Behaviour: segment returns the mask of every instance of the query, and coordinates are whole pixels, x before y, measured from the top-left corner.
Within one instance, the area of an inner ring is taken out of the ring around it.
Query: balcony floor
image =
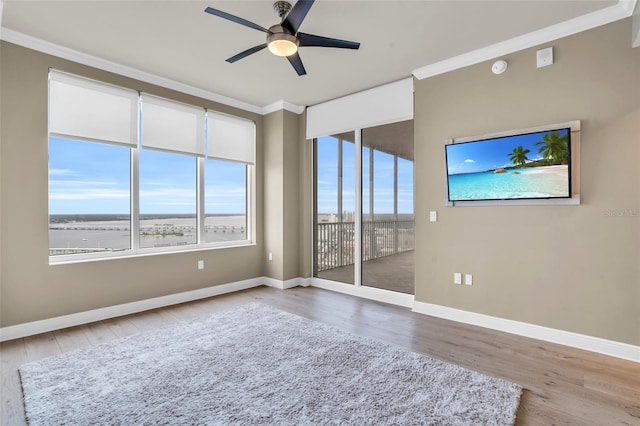
[[[414,294],[415,283],[414,266],[414,250],[379,258],[364,262],[362,270],[362,285],[366,286],[384,289],[409,294]],[[317,277],[334,281],[342,282],[354,284],[354,265],[348,265],[348,266],[336,268],[318,273]]]

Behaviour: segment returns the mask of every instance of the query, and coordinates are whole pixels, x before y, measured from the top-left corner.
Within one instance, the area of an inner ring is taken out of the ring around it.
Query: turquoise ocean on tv
[[[557,165],[559,166],[536,167],[512,169],[508,169],[503,173],[497,173],[490,171],[448,175],[449,201],[478,200],[494,200],[528,198],[554,198],[569,197],[569,178],[567,165]]]

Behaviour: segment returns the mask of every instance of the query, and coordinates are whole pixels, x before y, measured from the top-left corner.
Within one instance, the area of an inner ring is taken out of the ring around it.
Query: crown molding
[[[638,0],[618,0],[618,4],[615,7],[617,6],[623,8],[628,17],[629,16],[632,15],[636,9],[636,6],[638,2]]]
[[[619,0],[616,5],[536,31],[422,67],[413,71],[413,76],[420,80],[483,62],[504,55],[545,43],[619,20],[633,15],[639,0]],[[284,110],[300,115],[306,107],[281,100],[262,107],[202,89],[196,87],[87,54],[9,29],[0,26],[0,39],[9,42],[44,53],[143,81],[261,115],[266,115],[279,110]],[[640,29],[632,42],[635,48],[640,44]],[[0,24],[1,22],[4,1],[0,0]],[[639,20],[636,12],[633,20]]]
[[[581,32],[631,16],[638,0],[619,0],[617,4],[579,17],[501,42],[419,68],[413,71],[413,75],[420,80],[476,64],[508,54],[552,41]]]
[[[257,114],[264,115],[282,109],[298,114],[302,113],[305,108],[282,100],[263,107],[258,106],[215,93],[147,72],[123,65],[81,52],[34,37],[2,27],[0,31],[0,39],[27,48],[75,62],[146,82],[202,98]],[[0,14],[2,10],[2,1],[0,1]]]
[[[305,111],[303,110],[307,107],[298,105],[288,102],[284,100],[279,100],[262,108],[262,114],[266,115],[276,111],[283,110],[291,112],[298,115]]]

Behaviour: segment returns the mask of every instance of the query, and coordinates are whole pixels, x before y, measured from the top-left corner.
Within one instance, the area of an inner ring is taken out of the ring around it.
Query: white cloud
[[[77,180],[49,180],[50,187],[59,187],[63,188],[74,187],[84,187],[87,191],[95,189],[95,187],[112,186],[117,185],[117,182],[113,181],[99,181]]]
[[[195,189],[171,188],[163,188],[159,189],[144,189],[140,190],[140,198],[152,198],[169,199],[184,198],[188,198],[195,199],[196,195]]]
[[[214,198],[241,197],[245,198],[246,190],[244,186],[233,187],[229,186],[209,186],[205,188],[205,199]]]
[[[118,190],[116,189],[112,190],[108,189],[104,190],[97,190],[94,188],[77,188],[71,191],[61,192],[52,191],[49,195],[49,200],[88,200],[121,199],[129,199],[129,193],[128,189],[124,190]]]
[[[465,158],[464,163],[475,163],[475,161],[471,159],[466,159]]]
[[[225,202],[209,202],[205,203],[205,206],[210,207],[214,207],[237,206],[237,203]]]
[[[195,208],[196,203],[195,200],[191,202],[167,201],[163,201],[154,203],[154,205],[178,206],[190,206]]]
[[[75,173],[73,170],[69,169],[49,169],[49,176],[65,176],[74,175]]]

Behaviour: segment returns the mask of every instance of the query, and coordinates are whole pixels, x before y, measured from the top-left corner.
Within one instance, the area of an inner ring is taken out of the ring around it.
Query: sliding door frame
[[[312,200],[311,213],[313,217],[311,221],[312,231],[311,242],[313,246],[311,253],[312,258],[310,276],[310,282],[312,286],[355,296],[405,307],[412,308],[415,300],[415,295],[396,292],[362,285],[362,261],[363,249],[362,244],[363,240],[362,191],[363,186],[362,172],[363,168],[362,161],[362,128],[358,128],[354,130],[355,155],[354,153],[355,169],[354,248],[354,283],[344,283],[317,277],[318,258],[317,254],[318,246],[318,237],[317,233],[318,225],[318,207],[317,198],[318,188],[317,184],[318,152],[318,137],[310,140],[313,146],[311,150],[312,157],[310,161],[312,168],[311,196]],[[367,182],[370,187],[370,198],[373,198],[373,182]],[[371,149],[370,156],[372,160],[374,150]],[[342,191],[340,182],[338,191]],[[340,146],[343,139],[339,139]],[[342,163],[342,157],[338,162]]]
[[[354,285],[357,287],[362,287],[362,224],[363,220],[362,215],[362,129],[355,129],[355,154],[354,159],[355,163],[355,198],[354,221],[354,276]]]

